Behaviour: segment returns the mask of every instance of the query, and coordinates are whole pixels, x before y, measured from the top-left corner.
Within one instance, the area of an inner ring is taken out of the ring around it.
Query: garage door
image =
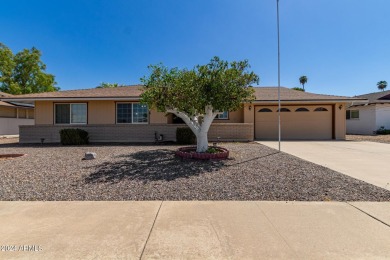
[[[281,129],[282,139],[289,140],[327,140],[332,139],[332,105],[317,105],[311,106],[282,106],[281,113]],[[255,138],[261,140],[278,140],[278,106],[255,106]]]

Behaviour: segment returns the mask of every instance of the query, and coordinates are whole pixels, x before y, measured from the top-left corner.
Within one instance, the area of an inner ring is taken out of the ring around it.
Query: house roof
[[[107,98],[113,99],[118,98],[138,98],[142,92],[142,85],[135,85],[131,86],[111,88],[95,88],[87,89],[71,90],[51,92],[46,92],[30,94],[18,95],[9,99],[16,100],[29,100],[54,99],[52,100],[67,98],[84,99]]]
[[[0,101],[0,106],[13,107],[33,108],[34,108],[34,106],[33,104],[23,103],[14,102],[8,101]],[[14,95],[3,92],[0,91],[0,99],[5,98],[13,98],[16,96]]]
[[[377,92],[361,95],[355,97],[359,98],[363,98],[368,99],[368,104],[385,103],[390,103],[390,90],[388,90],[386,91]]]
[[[3,92],[0,91],[0,97],[11,97],[14,95],[10,94]]]
[[[21,103],[6,101],[0,101],[0,106],[10,107],[19,108],[17,107],[22,108],[34,108],[34,105],[30,104]]]
[[[340,96],[317,94],[290,89],[291,88],[281,87],[280,90],[280,95],[281,101],[346,101],[348,102],[356,100],[364,100],[364,99]],[[255,91],[256,101],[278,101],[278,87],[254,87]]]
[[[2,101],[0,101],[0,106],[13,107],[14,107],[16,106],[11,103],[6,102]]]
[[[3,97],[2,100],[9,101],[28,101],[51,100],[127,100],[132,99],[137,100],[142,92],[142,85],[129,86],[112,88],[97,88],[77,90],[71,90],[54,92],[50,92],[30,94],[20,95],[9,97]],[[365,99],[339,96],[325,95],[311,93],[294,90],[285,87],[281,87],[281,100],[284,101],[334,101],[332,102],[341,101],[348,102],[358,100],[363,100]],[[278,100],[278,87],[255,87],[255,92],[256,102],[273,102]]]

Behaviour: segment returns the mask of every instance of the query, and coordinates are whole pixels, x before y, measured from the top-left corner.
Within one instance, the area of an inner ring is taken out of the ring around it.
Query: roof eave
[[[54,97],[49,98],[47,97],[36,97],[32,98],[6,98],[0,99],[0,100],[5,101],[13,102],[22,101],[79,101],[98,100],[140,100],[140,97]]]
[[[0,106],[4,107],[19,108],[30,109],[34,109],[34,106],[30,106],[16,105],[5,101],[3,102],[7,103],[7,105],[1,104],[0,105]]]
[[[314,103],[312,102],[319,103],[338,103],[343,102],[341,103],[360,102],[365,103],[369,101],[365,99],[307,99],[303,100],[301,99],[297,99],[295,100],[280,100],[281,102],[286,103]],[[278,103],[278,100],[256,100],[252,102],[255,103]]]

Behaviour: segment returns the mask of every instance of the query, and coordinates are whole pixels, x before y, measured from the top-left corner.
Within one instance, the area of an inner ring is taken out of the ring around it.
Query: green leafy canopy
[[[33,47],[31,50],[25,49],[14,55],[10,49],[4,44],[0,43],[0,91],[6,92],[12,94],[24,94],[56,91],[60,89],[54,85],[56,85],[54,77],[52,74],[45,73],[46,65],[40,60],[41,52],[37,49]]]
[[[382,80],[384,81],[379,81],[377,84],[378,89],[384,91],[384,90],[387,86],[388,82],[387,84],[387,81]]]
[[[150,75],[140,79],[144,86],[144,91],[141,96],[141,102],[148,104],[152,108],[157,108],[158,111],[165,112],[172,109],[183,112],[190,116],[195,116],[204,113],[206,106],[211,106],[214,111],[233,111],[239,109],[243,103],[252,102],[254,99],[254,91],[250,84],[259,83],[259,77],[253,72],[248,72],[249,64],[247,60],[229,62],[222,60],[215,56],[207,65],[198,65],[192,70],[173,68],[170,69],[161,64],[155,65],[151,65],[148,67],[151,71]]]
[[[112,88],[120,87],[124,86],[117,83],[113,83],[101,82],[103,83],[99,83],[101,84],[95,88]]]

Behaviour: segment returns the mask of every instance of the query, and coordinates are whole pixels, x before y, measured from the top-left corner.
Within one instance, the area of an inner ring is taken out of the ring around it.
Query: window
[[[148,115],[149,113],[147,105],[142,104],[138,103],[117,103],[117,123],[129,124],[132,123],[148,123]]]
[[[346,113],[346,118],[347,120],[352,119],[359,119],[359,110],[347,110]]]
[[[351,119],[359,119],[359,110],[351,110]]]
[[[224,111],[223,113],[217,115],[216,118],[217,119],[227,119],[225,120],[229,119],[229,115],[228,111]]]
[[[287,108],[282,108],[281,107],[280,112],[292,112]],[[277,113],[279,110],[278,108]]]
[[[295,112],[308,112],[310,111],[306,108],[303,107],[296,109]]]
[[[322,107],[319,107],[314,110],[316,112],[321,112],[328,111],[326,108]]]
[[[85,103],[79,103],[67,104],[63,103],[65,104],[55,104],[55,124],[86,124],[87,122],[87,104]]]
[[[120,103],[118,104],[117,105],[117,123],[132,123],[132,103]]]
[[[147,105],[136,103],[137,104],[133,104],[133,123],[147,123],[148,121],[148,110]]]
[[[272,110],[268,108],[263,108],[258,111],[259,112],[272,112]]]

